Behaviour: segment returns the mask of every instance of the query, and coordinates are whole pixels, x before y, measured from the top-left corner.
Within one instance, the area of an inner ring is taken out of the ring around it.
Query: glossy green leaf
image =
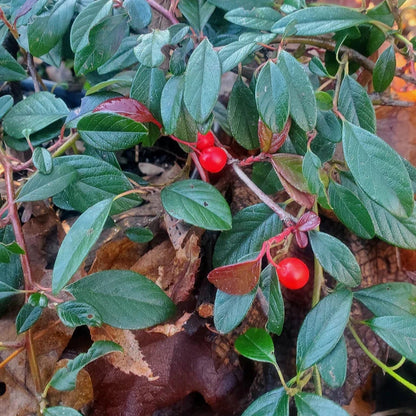
[[[290,114],[293,119],[299,127],[306,131],[312,130],[315,127],[317,115],[316,101],[313,89],[310,81],[305,71],[305,69],[292,55],[287,52],[282,50],[279,54],[277,65],[284,77],[288,86],[290,100],[289,104]]]
[[[314,254],[324,269],[326,271],[338,281],[347,286],[353,287],[359,285],[361,281],[361,273],[360,268],[353,254],[347,246],[339,240],[331,235],[322,232],[312,231],[309,234],[309,238]]]
[[[77,219],[65,237],[59,249],[55,262],[52,279],[52,288],[54,294],[58,293],[69,281],[81,265],[88,253],[99,237],[110,212],[111,207],[113,200],[110,198],[99,202],[88,209]]]
[[[5,95],[0,97],[0,119],[12,108],[13,104],[13,100],[12,96],[8,95]],[[0,65],[1,67],[1,62]]]
[[[39,92],[31,95],[24,100],[17,103],[5,116],[3,122],[3,127],[6,133],[15,138],[25,138],[24,131],[28,131],[32,134],[67,116],[69,111],[65,103],[61,99],[57,98],[52,94],[48,92]]]
[[[283,187],[275,171],[269,162],[258,162],[254,164],[253,163],[252,179],[255,184],[264,192],[269,195],[282,191]]]
[[[173,44],[177,44],[184,40],[185,36],[189,33],[190,27],[187,25],[183,23],[179,23],[169,27],[168,29],[170,33],[171,39],[170,43]]]
[[[70,166],[60,165],[62,166],[55,166],[50,174],[45,175],[39,172],[30,177],[30,178],[20,190],[17,202],[37,201],[46,199],[59,193],[72,184],[76,182],[79,177],[78,172]]]
[[[300,329],[297,342],[297,352],[296,361],[298,371],[302,371],[317,363],[335,348],[343,334],[345,328],[349,318],[352,302],[352,293],[348,290],[339,290],[323,298],[307,315]]]
[[[329,142],[337,143],[342,140],[342,130],[341,125],[337,118],[333,112],[326,111],[322,111],[318,110],[317,116],[316,129],[318,134],[312,142],[311,147],[312,151],[320,157],[322,161],[323,147],[320,141],[322,139]],[[319,144],[321,148],[321,152],[319,152],[319,147],[314,147]]]
[[[331,95],[323,91],[317,91],[316,93],[315,91],[315,96],[317,104],[318,109],[324,111],[328,111],[332,109],[333,105],[333,99]]]
[[[174,133],[174,135],[180,139],[191,143],[196,142],[197,138],[198,129],[198,125],[195,121],[191,116],[182,101],[181,108]]]
[[[121,352],[122,348],[117,344],[111,341],[95,341],[86,353],[82,353],[73,359],[68,361],[67,366],[56,371],[49,383],[51,386],[58,390],[63,391],[73,390],[75,388],[77,376],[80,370],[93,361],[107,354],[114,352]]]
[[[43,294],[38,292],[35,292],[30,295],[27,302],[32,306],[38,306],[42,308],[43,308],[47,307],[49,302],[47,297]]]
[[[396,66],[396,61],[394,47],[390,46],[379,56],[374,67],[373,74],[373,82],[374,90],[378,92],[382,92],[388,88],[394,77]]]
[[[269,60],[261,70],[256,83],[255,96],[258,111],[265,124],[274,132],[278,132],[282,131],[289,114],[289,95],[288,86],[286,80],[278,66]]]
[[[272,390],[266,393],[259,397],[243,412],[242,416],[289,416],[289,397],[286,393],[283,387],[280,388]]]
[[[162,52],[161,49],[170,42],[170,34],[168,30],[161,30],[155,29],[150,33],[144,34],[139,36],[138,41],[138,45],[134,49],[135,54],[139,62],[144,65],[150,67],[157,67],[163,63],[165,56]]]
[[[76,0],[59,0],[50,11],[46,12],[44,15],[36,16],[32,22],[28,26],[28,33],[29,49],[33,56],[41,56],[49,52],[63,37],[68,28],[74,13],[75,9]]]
[[[341,407],[339,405],[328,399],[311,393],[301,392],[294,396],[296,407],[298,412],[298,416],[321,416],[325,415],[338,416],[349,416],[349,414]]]
[[[35,147],[32,157],[34,166],[38,169],[39,172],[43,174],[49,174],[52,172],[53,166],[53,160],[51,155],[49,151],[42,147],[37,147],[36,149]]]
[[[253,93],[249,87],[243,81],[240,76],[234,84],[228,102],[228,120],[232,134],[237,142],[246,149],[251,150],[259,147],[258,133],[257,129],[258,119],[258,114],[256,106],[256,101]]]
[[[237,66],[240,62],[244,61],[247,57],[255,51],[261,47],[253,40],[249,39],[244,41],[240,40],[230,43],[226,45],[220,50],[218,54],[221,64],[222,72],[224,73],[232,69]]]
[[[363,204],[355,194],[347,188],[332,181],[331,182],[328,191],[331,205],[335,213],[342,223],[357,235],[362,238],[366,239],[370,239],[374,237],[375,231],[371,217]]]
[[[14,295],[19,293],[19,291],[11,286],[1,281],[0,282],[0,299],[6,298]]]
[[[132,241],[138,243],[144,243],[148,242],[152,240],[154,236],[151,230],[147,228],[139,227],[132,227],[127,229],[126,229],[125,233],[128,238]]]
[[[172,134],[175,130],[181,113],[184,83],[184,76],[172,76],[167,82],[164,87],[162,92],[160,104],[161,110],[161,115],[163,123],[164,128],[167,134]]]
[[[59,317],[65,326],[70,327],[75,327],[83,325],[86,325],[94,327],[102,325],[102,320],[100,315],[95,308],[90,305],[86,303],[79,302],[73,301],[66,301],[68,302],[61,303],[57,305],[56,310]]]
[[[41,315],[43,308],[39,306],[34,306],[28,303],[25,303],[20,310],[16,318],[16,328],[17,334],[21,334],[29,329],[37,322]]]
[[[347,370],[347,348],[345,338],[342,336],[338,343],[333,350],[317,363],[318,370],[326,384],[327,384],[332,388],[336,388],[341,387],[345,383]]]
[[[109,94],[111,89],[115,91],[120,90],[126,89],[131,87],[134,72],[130,71],[125,71],[118,74],[111,78],[107,79],[92,86],[87,90],[86,95],[87,96],[94,94],[98,92],[105,92],[107,89]],[[80,117],[86,114],[81,114]],[[136,58],[134,58],[135,63],[136,62]]]
[[[314,56],[309,62],[309,70],[314,74],[321,77],[330,77],[330,75],[325,67],[321,61],[318,57]]]
[[[416,364],[416,316],[382,316],[373,318],[367,322],[371,329],[391,347],[412,362]]]
[[[371,101],[366,91],[359,83],[349,76],[345,76],[342,82],[339,95],[338,104],[338,109],[348,121],[372,133],[376,134],[376,122],[375,111]]]
[[[127,117],[113,113],[99,112],[84,116],[77,124],[78,131],[82,139],[88,144],[98,149],[106,151],[115,151],[127,149],[138,144],[147,136],[148,132],[147,128],[141,123],[135,121]]]
[[[213,256],[213,263],[215,267],[222,266],[239,262],[245,256],[260,250],[264,241],[280,233],[282,229],[282,223],[276,214],[268,207],[264,204],[258,204],[243,209],[236,214],[232,220],[232,228],[228,231],[221,233],[216,243]]]
[[[221,0],[209,0],[209,2],[222,9],[226,10],[230,10],[235,9],[241,7],[245,9],[251,9],[255,7],[271,7],[275,4],[273,0],[229,0],[225,1]]]
[[[370,22],[371,19],[357,11],[350,8],[335,6],[322,6],[318,7],[311,7],[297,11],[288,15],[281,19],[272,27],[272,31],[276,33],[283,34],[287,26],[293,22],[296,35],[303,36],[319,35],[337,31]]]
[[[89,4],[79,13],[71,27],[70,40],[72,52],[76,52],[79,51],[89,44],[89,34],[92,28],[98,24],[103,19],[109,15],[112,9],[112,0],[97,0]]]
[[[185,75],[184,98],[184,102],[190,114],[197,122],[202,123],[207,119],[213,109],[218,97],[221,81],[221,64],[217,55],[208,39],[204,39],[194,51],[189,59]]]
[[[23,67],[14,59],[12,55],[8,53],[3,46],[0,50],[0,79],[6,81],[20,81],[27,78],[27,74]]]
[[[136,32],[138,32],[143,29],[151,23],[152,17],[152,12],[150,7],[146,0],[123,0],[123,6],[127,11],[130,17],[129,24]]]
[[[242,355],[253,360],[263,362],[267,362],[272,364],[276,364],[276,359],[274,353],[274,346],[272,338],[267,331],[262,328],[249,328],[246,332],[238,337],[235,341],[235,349]]]
[[[127,270],[109,270],[92,274],[66,287],[65,290],[69,291],[75,298],[79,302],[87,303],[95,308],[101,316],[103,322],[114,327],[125,329],[141,329],[158,324],[170,318],[175,311],[175,306],[168,296],[153,282],[140,274]]]
[[[391,213],[400,217],[408,217],[412,214],[414,202],[412,188],[409,176],[403,163],[400,157],[388,144],[378,137],[359,127],[345,121],[343,127],[343,147],[345,159],[355,180],[368,196]]]
[[[174,183],[164,188],[161,193],[161,198],[164,209],[173,217],[184,221],[190,224],[211,230],[227,230],[231,229],[231,214],[229,206],[219,191],[211,185],[203,181],[190,179]]]
[[[225,14],[224,18],[229,21],[235,24],[249,28],[259,30],[270,31],[273,25],[282,17],[280,13],[274,9],[269,7],[256,7],[249,10],[242,8],[234,9]]]
[[[179,3],[179,9],[191,25],[197,32],[201,32],[204,28],[215,9],[214,5],[208,1],[202,0],[181,0]]]
[[[416,316],[416,286],[410,283],[404,282],[392,282],[376,285],[354,292],[354,297],[362,303],[376,316]]]
[[[47,408],[43,411],[43,415],[46,416],[82,416],[82,414],[72,408],[63,406],[54,406],[56,407],[51,407]]]

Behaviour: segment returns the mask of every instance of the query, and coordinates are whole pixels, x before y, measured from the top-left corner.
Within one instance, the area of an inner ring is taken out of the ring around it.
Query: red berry
[[[210,130],[207,134],[203,134],[199,132],[198,131],[197,142],[197,149],[202,151],[203,150],[214,146],[215,139],[213,134]]]
[[[208,172],[215,173],[219,172],[223,169],[227,162],[227,156],[225,152],[222,148],[216,147],[210,147],[203,150],[199,157],[200,162],[202,167]]]
[[[277,264],[276,269],[280,283],[287,288],[292,290],[299,289],[305,286],[309,279],[309,270],[305,263],[299,259],[294,257],[288,257],[283,260]]]

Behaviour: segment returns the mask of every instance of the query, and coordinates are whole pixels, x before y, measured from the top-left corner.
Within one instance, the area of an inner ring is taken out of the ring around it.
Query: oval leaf
[[[100,315],[95,308],[90,305],[85,303],[72,301],[68,301],[57,305],[56,309],[59,317],[66,327],[75,327],[83,325],[86,325],[94,327],[102,325],[102,320]]]
[[[146,228],[140,227],[132,227],[127,229],[126,229],[125,233],[128,238],[132,241],[138,243],[144,243],[148,242],[152,240],[154,236],[151,230]]]
[[[34,165],[39,172],[46,175],[51,173],[53,168],[53,162],[51,154],[44,148],[42,147],[39,147],[35,148],[32,156]]]
[[[242,8],[234,9],[225,14],[224,18],[229,21],[233,23],[241,26],[259,30],[270,31],[273,25],[282,17],[280,13],[273,9],[269,7],[256,7],[249,10]]]
[[[6,81],[19,81],[23,80],[27,78],[27,74],[23,67],[14,59],[12,55],[8,53],[6,49],[3,46],[0,50],[0,79]]]
[[[325,415],[338,416],[349,416],[349,414],[342,408],[338,405],[332,401],[323,397],[310,393],[301,392],[294,396],[295,402],[298,413],[298,416],[321,416]]]
[[[278,416],[289,416],[289,397],[286,393],[283,387],[280,388],[270,391],[256,399],[243,413],[242,416],[265,416],[269,415]]]
[[[0,97],[0,119],[12,108],[13,104],[13,100],[12,96],[8,95],[5,95]]]
[[[162,92],[160,105],[161,107],[161,115],[163,122],[164,128],[167,134],[173,134],[177,126],[179,118],[181,114],[182,103],[184,83],[184,76],[172,76],[167,82],[164,87]]]
[[[43,416],[82,416],[82,414],[75,410],[75,409],[63,406],[56,406],[54,407],[46,408],[43,412]]]
[[[175,306],[166,294],[154,283],[142,275],[126,270],[110,270],[92,274],[64,288],[69,292],[80,302],[87,303],[95,308],[101,316],[103,322],[114,327],[125,329],[141,329],[158,324],[168,319],[175,312]]]
[[[396,60],[394,48],[393,46],[390,46],[379,56],[374,67],[373,74],[373,82],[374,90],[378,92],[382,92],[388,88],[394,77],[396,66]]]
[[[160,49],[170,42],[170,34],[168,30],[161,30],[155,29],[150,33],[144,34],[139,36],[138,41],[138,45],[134,48],[134,52],[137,58],[140,63],[149,67],[157,67],[163,63],[165,56]]]
[[[17,334],[21,334],[31,328],[37,321],[40,317],[43,309],[41,306],[34,306],[29,303],[27,303],[22,306],[16,318],[16,328]]]
[[[318,369],[322,377],[326,384],[333,388],[341,387],[345,383],[347,370],[347,348],[345,338],[341,336],[341,339],[333,350],[320,361],[317,364]]]

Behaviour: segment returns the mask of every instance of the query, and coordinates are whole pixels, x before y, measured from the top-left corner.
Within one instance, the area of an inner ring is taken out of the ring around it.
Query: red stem
[[[178,19],[170,12],[164,8],[154,0],[147,0],[147,3],[155,10],[167,19],[173,24],[175,24],[179,23]]]

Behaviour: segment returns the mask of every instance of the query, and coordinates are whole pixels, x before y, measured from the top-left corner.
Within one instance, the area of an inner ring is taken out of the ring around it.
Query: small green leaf
[[[338,343],[332,351],[321,360],[317,364],[318,369],[323,379],[331,388],[335,388],[342,387],[345,382],[346,378],[347,368],[347,348],[345,338],[342,336]]]
[[[303,371],[310,367],[322,359],[335,348],[341,338],[349,318],[352,302],[352,293],[348,290],[339,290],[325,297],[309,312],[304,321],[299,332],[297,343],[297,354],[296,361],[298,371]]]
[[[12,96],[8,95],[5,95],[0,97],[0,119],[12,108],[13,104],[13,100]],[[0,62],[0,66],[1,68],[1,64]]]
[[[359,285],[361,281],[361,273],[360,268],[353,254],[346,245],[336,238],[326,233],[315,231],[311,231],[309,234],[310,243],[315,256],[324,269],[326,271],[338,281],[344,285],[353,287]]]
[[[325,415],[338,416],[349,416],[349,414],[342,408],[338,405],[332,401],[328,399],[311,393],[302,392],[295,395],[295,402],[298,413],[298,416],[321,416]]]
[[[264,394],[251,403],[249,407],[243,412],[242,416],[289,416],[289,397],[286,393],[283,387],[272,390]]]
[[[267,362],[272,364],[276,364],[276,359],[274,353],[274,345],[271,337],[267,331],[261,328],[249,328],[245,333],[237,338],[235,342],[235,349],[242,355],[253,360],[263,362]]]
[[[34,201],[43,200],[55,195],[62,191],[67,187],[78,179],[78,174],[76,170],[69,166],[62,165],[60,166],[55,166],[50,174],[46,175],[39,172],[30,177],[30,178],[22,188],[19,193],[19,198],[15,201],[20,202]]]
[[[245,27],[259,30],[270,31],[272,27],[282,16],[279,12],[272,8],[268,7],[256,7],[248,11],[247,9],[241,8],[234,9],[225,14],[224,18],[229,21],[235,24]]]
[[[190,114],[197,122],[202,123],[206,120],[212,111],[217,100],[220,88],[221,80],[221,65],[218,56],[208,39],[204,39],[194,51],[189,59],[185,75],[184,98],[184,102]]]
[[[59,249],[56,259],[53,271],[52,284],[53,293],[56,294],[66,285],[80,266],[90,250],[99,237],[110,212],[113,199],[109,198],[97,203],[85,211],[77,220],[73,225],[64,239]]]
[[[231,229],[231,214],[229,206],[223,197],[217,189],[211,185],[202,181],[189,179],[175,183],[164,188],[161,193],[162,204],[167,212],[175,218],[183,220],[187,223],[211,230],[226,230]]]
[[[387,315],[394,316],[416,316],[416,286],[410,283],[404,282],[393,282],[376,285],[354,292],[354,297],[364,304],[375,316],[383,316]]]
[[[257,108],[262,119],[267,126],[274,132],[278,132],[282,131],[289,114],[289,95],[288,86],[284,76],[278,66],[269,60],[266,65],[261,70],[256,83],[255,98],[256,98]]]
[[[41,147],[37,147],[34,151],[32,157],[34,166],[36,167],[41,174],[46,174],[46,175],[51,173],[53,168],[53,162],[51,154],[45,148]]]
[[[83,325],[86,325],[94,327],[101,326],[102,324],[102,320],[100,315],[96,309],[90,305],[86,303],[79,302],[73,301],[66,301],[68,302],[61,303],[57,305],[56,310],[59,317],[65,326],[70,327],[75,327]]]
[[[73,390],[75,387],[77,376],[80,370],[93,361],[103,356],[112,352],[121,352],[122,348],[117,344],[111,341],[95,341],[86,353],[82,353],[72,360],[69,360],[66,367],[59,369],[52,377],[49,383],[51,386],[58,390],[63,391]]]
[[[148,228],[136,227],[133,227],[126,229],[125,233],[128,238],[132,241],[138,243],[144,243],[148,242],[152,240],[154,236],[151,230],[147,229]]]
[[[3,46],[0,50],[0,79],[6,81],[20,81],[26,78],[27,74],[23,67],[14,59],[12,55],[8,53],[6,49]]]
[[[174,76],[169,79],[165,85],[162,92],[161,97],[160,105],[161,109],[161,115],[163,123],[164,128],[167,134],[173,134],[178,124],[178,120],[181,114],[183,93],[184,83],[184,75]]]
[[[315,91],[315,96],[318,108],[323,111],[327,111],[332,109],[333,105],[333,99],[331,95],[326,92],[322,91],[317,91],[316,93]]]
[[[403,163],[399,155],[383,140],[367,131],[344,120],[343,131],[343,148],[346,161],[356,182],[370,198],[381,205],[392,214],[401,217],[408,217],[412,214],[414,202],[413,192],[409,176]]]
[[[138,45],[134,48],[134,52],[139,62],[144,65],[150,67],[157,67],[163,63],[165,56],[162,52],[161,49],[170,42],[170,34],[168,30],[161,30],[155,29],[150,33],[144,34],[139,36],[138,41]]]
[[[201,32],[204,28],[215,9],[215,6],[208,1],[202,0],[181,0],[179,3],[179,9],[191,25],[197,32]]]
[[[391,347],[412,362],[416,364],[416,316],[382,316],[380,317],[376,317],[368,321],[367,322],[371,329]]]
[[[168,296],[153,282],[140,274],[127,270],[109,270],[92,274],[66,287],[65,290],[71,293],[75,298],[77,302],[87,303],[97,310],[103,322],[114,327],[125,329],[141,329],[161,323],[171,317],[175,310],[175,306]]]
[[[330,75],[325,67],[321,61],[318,57],[314,56],[309,62],[309,70],[314,74],[321,77],[330,77]]]
[[[390,46],[379,56],[374,67],[373,74],[373,82],[374,90],[378,92],[382,92],[388,88],[394,77],[396,67],[396,63],[395,52],[393,46]]]
[[[331,182],[328,191],[331,205],[335,213],[342,223],[348,227],[352,231],[360,237],[366,239],[370,239],[374,237],[375,233],[374,227],[370,216],[364,205],[356,195],[347,188],[332,181]]]
[[[42,308],[44,308],[49,305],[47,304],[49,303],[48,299],[44,294],[37,292],[31,294],[28,299],[28,304],[29,304],[34,307],[38,306]]]
[[[51,407],[47,408],[43,411],[43,415],[46,416],[82,416],[82,414],[72,408],[67,407],[63,406],[54,406],[56,407]]]
[[[134,31],[139,33],[144,28],[149,25],[152,19],[152,14],[151,9],[149,5],[146,0],[123,0],[123,6],[127,11],[130,17],[129,24],[134,30]]]
[[[31,328],[37,321],[40,317],[43,310],[43,308],[39,306],[34,306],[28,303],[25,303],[20,310],[16,318],[16,328],[17,334],[21,334]]]

